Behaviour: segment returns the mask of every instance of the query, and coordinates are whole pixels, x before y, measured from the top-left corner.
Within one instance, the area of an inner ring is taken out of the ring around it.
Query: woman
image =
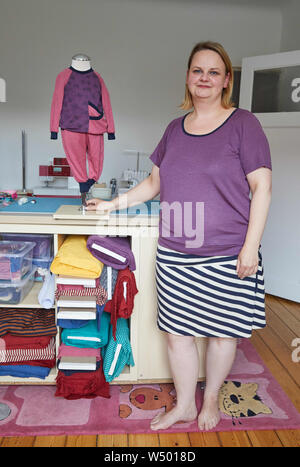
[[[181,108],[192,111],[170,123],[151,158],[155,165],[149,177],[127,193],[109,202],[90,200],[87,209],[111,210],[135,205],[153,198],[159,193],[161,201],[160,234],[158,244],[156,268],[156,278],[158,298],[158,327],[166,333],[169,359],[176,390],[177,404],[170,412],[156,416],[151,423],[152,430],[165,429],[179,421],[191,421],[197,417],[195,395],[199,366],[195,336],[207,337],[206,364],[206,384],[203,402],[198,419],[199,430],[210,430],[219,423],[218,392],[232,366],[235,356],[237,338],[251,336],[252,330],[265,327],[263,270],[260,243],[265,225],[271,198],[271,162],[268,142],[256,117],[249,111],[234,108],[231,102],[233,79],[232,65],[224,48],[219,43],[206,42],[195,45],[188,62],[185,99]]]

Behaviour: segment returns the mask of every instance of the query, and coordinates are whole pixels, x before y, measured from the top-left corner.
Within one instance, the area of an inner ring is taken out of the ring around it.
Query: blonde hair
[[[233,87],[233,78],[234,80],[232,64],[228,54],[220,43],[209,41],[204,41],[196,44],[192,50],[188,61],[188,65],[187,70],[189,70],[194,56],[196,53],[202,50],[211,50],[219,54],[225,66],[225,73],[230,74],[229,81],[227,87],[223,89],[221,103],[224,108],[229,108],[234,105],[231,99]],[[179,107],[183,110],[189,110],[193,107],[193,103],[192,96],[186,83],[185,88],[185,96],[183,101]]]

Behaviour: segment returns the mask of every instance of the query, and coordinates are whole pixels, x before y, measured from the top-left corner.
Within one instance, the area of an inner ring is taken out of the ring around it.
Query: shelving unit
[[[135,297],[133,312],[129,320],[130,326],[130,339],[135,365],[131,367],[125,367],[123,371],[111,384],[171,382],[171,373],[168,362],[165,335],[157,329],[156,320],[157,307],[156,302],[155,275],[155,262],[158,234],[158,218],[143,216],[137,216],[137,218],[129,218],[127,222],[111,216],[107,222],[86,219],[75,221],[54,220],[51,216],[26,215],[20,216],[5,215],[0,213],[1,232],[43,233],[54,234],[54,256],[67,235],[125,235],[131,237],[131,246],[135,259],[136,265],[135,276],[138,293]],[[50,374],[44,381],[37,378],[16,378],[0,376],[0,384],[36,384],[49,385],[54,384],[58,369],[52,369]],[[27,297],[18,305],[14,305],[10,307],[29,308],[41,308],[38,302],[38,296],[42,283],[36,282]],[[204,380],[204,358],[206,339],[198,338],[198,345],[200,360],[199,380]],[[60,336],[58,332],[56,345],[58,349]]]

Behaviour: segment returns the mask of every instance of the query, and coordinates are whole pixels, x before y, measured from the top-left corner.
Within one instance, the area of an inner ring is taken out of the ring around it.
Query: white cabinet
[[[24,218],[22,223],[19,217],[17,223],[12,221],[12,215],[9,223],[2,222],[1,232],[52,233],[54,237],[54,253],[56,254],[65,237],[69,234],[125,235],[131,237],[131,246],[136,262],[136,271],[134,271],[137,287],[139,292],[135,297],[133,313],[130,318],[130,339],[135,363],[134,367],[125,367],[121,375],[110,384],[118,383],[159,382],[170,381],[171,375],[168,362],[165,335],[157,328],[156,321],[157,312],[155,278],[155,260],[158,235],[158,227],[153,225],[153,219],[150,226],[144,225],[129,226],[123,225],[105,225],[81,223],[66,224],[62,222],[58,223],[49,218],[49,224],[43,217],[43,223],[39,223],[36,218]],[[0,384],[55,384],[57,369],[52,369],[49,377],[44,380],[36,378],[16,378],[0,376]],[[19,306],[25,308],[39,308],[38,295],[42,283],[35,283],[33,288],[29,294]],[[198,339],[198,344],[200,359],[200,367],[199,378],[204,380],[204,365],[205,339]],[[59,332],[57,338],[57,349],[59,345]]]

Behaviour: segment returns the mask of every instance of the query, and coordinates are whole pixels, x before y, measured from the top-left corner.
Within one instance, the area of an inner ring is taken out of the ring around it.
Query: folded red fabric
[[[101,364],[100,368],[97,370],[89,372],[75,372],[71,375],[66,376],[62,371],[59,371],[56,380],[56,388],[55,397],[63,397],[66,399],[71,400],[83,398],[94,398],[98,396],[108,398],[110,398],[110,390],[109,383],[106,382]]]
[[[97,279],[96,286],[95,288],[90,287],[86,287],[82,285],[76,285],[58,284],[55,292],[55,296],[56,300],[63,296],[75,297],[92,296],[96,296],[96,303],[101,306],[107,301],[107,292],[99,283],[99,279]]]
[[[8,333],[0,339],[0,365],[5,365],[9,364],[13,365],[22,364],[28,364],[38,366],[54,367],[56,363],[55,356],[56,347],[55,342],[55,338],[51,336],[28,337],[20,336],[15,336]]]
[[[118,318],[129,318],[132,313],[134,304],[134,298],[138,290],[136,286],[135,276],[133,272],[128,268],[119,271],[117,280],[112,299],[107,302],[104,309],[107,312],[111,313],[111,317],[112,331],[114,339],[116,341],[116,323]]]

